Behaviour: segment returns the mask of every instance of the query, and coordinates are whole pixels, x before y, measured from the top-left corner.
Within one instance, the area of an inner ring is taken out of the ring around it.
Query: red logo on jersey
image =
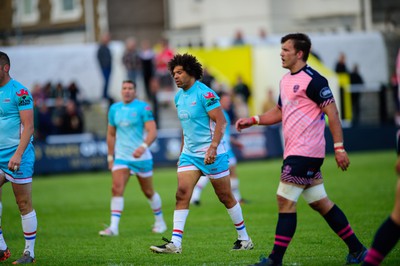
[[[20,97],[24,96],[28,96],[29,94],[27,90],[21,89],[20,91],[15,94],[18,94],[16,95]]]
[[[205,95],[203,96],[207,99],[210,99],[215,98],[215,95],[211,92],[209,92]]]

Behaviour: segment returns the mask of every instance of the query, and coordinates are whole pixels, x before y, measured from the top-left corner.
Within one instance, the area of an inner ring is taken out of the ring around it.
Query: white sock
[[[0,250],[6,250],[7,246],[6,242],[5,242],[3,234],[1,225],[2,211],[3,205],[2,207],[2,203],[0,200]]]
[[[176,210],[174,211],[173,222],[173,229],[171,241],[173,242],[176,247],[181,247],[182,243],[182,239],[184,230],[184,228],[189,211],[188,209],[183,209],[185,210]]]
[[[5,242],[1,226],[0,228],[0,250],[6,250],[7,246],[6,242]]]
[[[35,210],[33,210],[33,211],[25,215],[21,215],[23,234],[24,232],[25,242],[25,247],[24,252],[29,250],[31,258],[32,257],[34,257],[34,248],[36,236],[37,224],[37,219]]]
[[[227,209],[228,212],[234,224],[238,234],[238,239],[241,240],[249,240],[249,236],[248,236],[247,232],[242,213],[242,211],[241,207],[239,203],[238,202],[235,206],[230,209]]]
[[[148,200],[149,203],[154,215],[156,224],[157,223],[164,223],[163,215],[162,210],[162,202],[161,198],[157,192],[156,191],[151,199],[152,200]]]
[[[236,177],[231,177],[230,180],[231,186],[231,190],[235,198],[239,203],[241,199],[242,199],[239,188],[239,179]]]
[[[111,221],[110,228],[114,233],[118,233],[119,229],[119,224],[124,206],[124,198],[122,197],[112,197],[111,202]]]
[[[209,178],[205,176],[201,176],[198,181],[195,187],[194,188],[192,195],[191,200],[192,203],[196,201],[200,201],[200,199],[202,191],[208,183],[209,182]]]

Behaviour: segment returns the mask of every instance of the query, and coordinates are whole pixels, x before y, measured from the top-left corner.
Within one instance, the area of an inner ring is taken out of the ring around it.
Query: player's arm
[[[206,153],[205,158],[204,160],[205,164],[211,164],[215,161],[217,153],[217,148],[220,142],[223,137],[227,123],[224,115],[222,111],[221,107],[218,107],[213,109],[208,112],[209,117],[216,123],[215,126],[215,130],[213,138],[209,148],[208,149]]]
[[[22,130],[20,142],[14,154],[11,158],[9,162],[8,167],[10,170],[15,171],[14,167],[16,166],[19,169],[21,161],[22,156],[31,140],[31,136],[33,135],[34,131],[34,124],[33,113],[34,113],[33,109],[29,109],[27,110],[23,110],[19,111],[21,123],[23,127],[23,132]]]
[[[147,133],[146,137],[143,143],[134,151],[133,156],[138,159],[155,140],[157,136],[157,131],[156,124],[154,120],[150,120],[145,122],[144,127]]]
[[[343,171],[347,170],[350,163],[348,156],[344,148],[343,141],[343,135],[342,128],[339,116],[338,110],[335,103],[333,102],[328,105],[322,108],[322,110],[328,117],[329,128],[332,135],[333,141],[334,143],[335,157],[337,164]]]
[[[272,108],[263,114],[262,115],[258,115],[247,118],[241,118],[236,122],[235,126],[238,131],[241,132],[241,130],[250,127],[254,125],[270,125],[275,124],[281,121],[282,119],[282,114],[281,110],[278,105],[277,105]]]
[[[116,129],[114,126],[110,125],[108,125],[106,141],[107,141],[108,153],[107,158],[109,169],[112,167],[114,159],[115,144],[116,138]]]

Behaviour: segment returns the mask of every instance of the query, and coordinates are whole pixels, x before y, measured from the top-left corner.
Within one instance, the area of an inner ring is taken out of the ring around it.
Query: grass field
[[[237,235],[225,208],[217,200],[211,186],[205,188],[200,207],[192,205],[185,229],[182,254],[152,254],[148,246],[162,244],[161,235],[151,233],[153,218],[148,203],[140,191],[136,180],[132,178],[125,193],[125,208],[120,225],[120,236],[112,238],[99,237],[98,233],[109,221],[109,215],[111,179],[109,172],[99,172],[50,176],[36,176],[34,180],[34,204],[38,217],[38,229],[35,252],[38,265],[246,265],[257,262],[260,254],[268,254],[272,247],[277,216],[275,194],[279,180],[280,159],[239,163],[238,169],[242,194],[250,203],[242,206],[248,231],[255,245],[254,250],[237,252],[230,251]],[[326,188],[329,196],[346,214],[354,230],[362,242],[369,247],[376,229],[389,214],[393,205],[395,184],[397,179],[394,173],[394,166],[396,155],[394,151],[381,151],[370,153],[350,153],[351,167],[346,173],[338,170],[332,156],[328,156],[323,167]],[[322,217],[312,211],[301,198],[298,205],[298,218],[297,231],[284,259],[284,265],[343,265],[347,250],[346,246],[329,228]],[[3,198],[3,232],[12,254],[12,258],[2,264],[8,265],[20,256],[24,245],[19,214],[9,184],[4,187]],[[176,178],[176,168],[157,168],[155,172],[155,186],[163,200],[163,210],[169,229],[163,236],[171,238],[172,217],[175,202]],[[383,265],[400,265],[400,251],[398,245],[387,258]]]

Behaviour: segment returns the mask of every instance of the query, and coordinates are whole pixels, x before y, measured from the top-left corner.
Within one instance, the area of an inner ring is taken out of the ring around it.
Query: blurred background
[[[217,91],[224,90],[232,92],[233,104],[230,114],[233,122],[239,117],[261,113],[276,103],[279,92],[279,80],[285,71],[280,64],[280,38],[287,33],[304,32],[310,36],[313,44],[311,57],[308,63],[327,78],[339,106],[345,135],[346,147],[349,151],[395,148],[395,131],[400,122],[400,108],[398,97],[400,68],[400,1],[396,0],[218,0],[0,0],[0,50],[7,53],[11,60],[11,75],[30,89],[35,99],[35,115],[36,173],[43,174],[59,172],[105,169],[107,149],[105,139],[109,104],[120,100],[121,80],[132,79],[137,83],[138,97],[152,104],[159,130],[159,138],[151,147],[157,165],[174,165],[180,151],[180,131],[173,101],[176,88],[166,68],[166,63],[174,54],[188,52],[197,56],[205,70],[203,81]],[[241,141],[247,144],[245,151],[238,151],[239,160],[261,159],[283,155],[279,124],[275,127],[257,128],[240,135]],[[330,140],[327,135],[327,151],[331,153]]]

